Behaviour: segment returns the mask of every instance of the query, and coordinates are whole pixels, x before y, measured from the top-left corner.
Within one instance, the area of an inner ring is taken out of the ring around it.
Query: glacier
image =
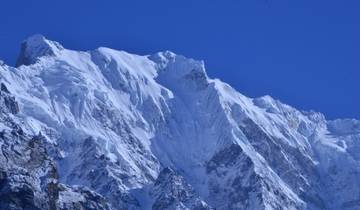
[[[0,132],[0,207],[4,209],[242,209],[250,210],[295,209],[323,210],[360,209],[360,121],[353,119],[326,120],[323,114],[312,111],[300,111],[269,96],[251,98],[243,95],[221,80],[209,78],[203,61],[199,61],[167,51],[149,55],[138,55],[103,47],[88,51],[79,51],[67,49],[57,42],[49,40],[41,35],[34,35],[24,41],[15,68],[2,62],[0,66]],[[18,193],[25,191],[28,196],[24,198]]]

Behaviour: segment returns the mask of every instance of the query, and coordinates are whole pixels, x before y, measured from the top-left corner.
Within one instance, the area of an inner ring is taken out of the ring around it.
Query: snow
[[[71,191],[61,191],[59,194],[59,198],[61,203],[74,203],[82,201],[84,202],[85,200],[84,196],[78,193]]]
[[[19,58],[18,58],[17,62],[17,66],[23,65],[24,64],[26,65],[35,63],[38,59],[44,56],[55,56],[59,55],[64,48],[58,43],[57,42],[48,40],[43,36],[39,34],[37,34],[30,37],[23,42],[22,47]]]
[[[289,202],[289,209],[307,205],[299,193],[314,183],[316,170],[321,174],[326,174],[333,164],[340,169],[344,161],[349,162],[349,167],[359,168],[358,142],[360,131],[360,122],[356,120],[343,120],[327,121],[322,114],[313,112],[301,112],[268,96],[253,99],[242,95],[229,85],[217,79],[208,78],[203,61],[197,61],[168,51],[142,56],[102,47],[91,51],[77,51],[66,49],[56,42],[48,40],[38,34],[26,40],[20,67],[0,66],[0,79],[19,102],[21,111],[16,117],[23,123],[25,131],[33,134],[44,133],[48,141],[59,146],[60,153],[58,162],[61,179],[69,184],[81,184],[92,188],[117,202],[114,193],[119,189],[132,195],[148,208],[151,202],[147,195],[151,186],[163,167],[175,168],[205,201],[217,200],[225,195],[225,186],[239,175],[235,168],[226,168],[221,172],[229,174],[225,178],[209,175],[206,169],[208,162],[217,154],[232,145],[238,145],[246,156],[255,166],[246,172],[260,177],[261,181],[282,192]],[[262,186],[257,189],[261,192],[267,209],[271,209],[273,205],[281,205],[276,193]],[[212,182],[219,183],[223,192],[212,197]],[[69,200],[75,199],[75,195],[65,193],[62,197]],[[104,192],[103,188],[108,183],[113,191]],[[340,196],[357,191],[352,188],[348,191],[344,190]],[[353,183],[357,183],[349,171],[348,175]],[[332,203],[331,198],[324,196],[325,202]],[[47,130],[53,130],[55,135],[47,135]],[[99,171],[104,174],[91,179]],[[90,136],[94,141],[86,141]],[[297,187],[303,183],[308,186]],[[320,189],[327,190],[327,186]]]

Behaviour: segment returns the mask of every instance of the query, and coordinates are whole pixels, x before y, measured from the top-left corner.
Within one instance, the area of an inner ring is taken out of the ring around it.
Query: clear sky
[[[243,94],[253,97],[267,94],[297,108],[307,110],[311,109],[322,112],[330,119],[341,117],[360,119],[360,0],[354,0],[144,0],[2,0],[0,4],[0,58],[10,65],[15,63],[21,41],[32,34],[40,33],[63,44],[66,48],[84,50],[105,46],[140,54],[149,54],[167,49],[189,57],[205,60],[208,74],[229,83]]]

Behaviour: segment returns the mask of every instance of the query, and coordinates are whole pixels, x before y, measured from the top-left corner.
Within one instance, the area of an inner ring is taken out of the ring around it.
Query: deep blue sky
[[[354,0],[221,0],[103,0],[61,0],[56,1],[44,0],[5,0],[0,2],[0,58],[11,64],[15,62],[21,41],[30,35],[37,33],[43,34],[50,39],[59,41],[67,48],[84,50],[104,46],[140,54],[148,54],[167,49],[186,56],[205,60],[208,73],[211,77],[217,77],[227,82],[244,94],[253,97],[269,94],[282,101],[298,108],[307,110],[312,109],[325,113],[328,119],[343,117],[360,118],[360,0]]]

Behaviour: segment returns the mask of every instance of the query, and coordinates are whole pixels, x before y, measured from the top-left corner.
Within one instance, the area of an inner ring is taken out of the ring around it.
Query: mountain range
[[[41,35],[34,35],[24,41],[15,68],[0,62],[0,209],[20,210],[67,209],[135,209],[186,209],[295,210],[360,210],[360,121],[353,119],[327,120],[323,114],[312,111],[300,111],[269,96],[251,98],[243,95],[221,80],[209,78],[203,61],[199,61],[167,51],[149,55],[137,55],[103,47],[88,51],[77,51],[64,48],[60,43],[49,40]]]

